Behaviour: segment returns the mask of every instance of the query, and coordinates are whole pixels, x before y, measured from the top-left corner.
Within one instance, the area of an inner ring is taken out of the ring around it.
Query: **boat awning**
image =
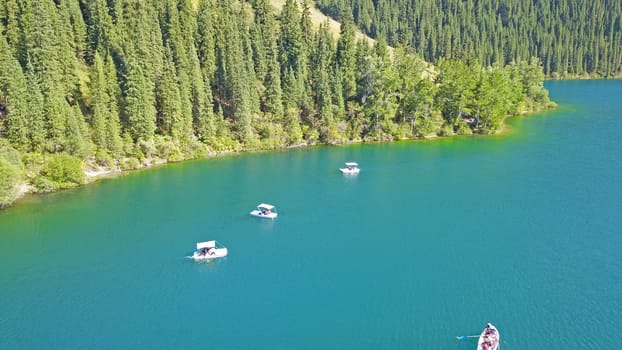
[[[269,204],[262,203],[257,206],[259,208],[264,208],[270,210],[274,209],[274,206]]]
[[[214,248],[216,244],[216,242],[215,240],[211,240],[213,241],[199,242],[197,244],[197,249],[208,248]]]
[[[358,167],[358,163],[354,162],[346,162],[345,165],[349,167]]]

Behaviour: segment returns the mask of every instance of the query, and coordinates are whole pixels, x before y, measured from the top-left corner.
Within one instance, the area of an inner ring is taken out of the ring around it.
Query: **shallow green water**
[[[503,349],[614,349],[622,347],[622,258],[622,137],[622,81],[576,81],[548,83],[552,98],[561,104],[555,112],[513,121],[508,135],[306,149],[226,157],[185,163],[137,173],[63,193],[27,198],[0,215],[0,349],[117,349],[134,348],[165,349],[192,348],[239,349],[476,349],[476,340],[458,341],[454,336],[478,334],[487,321],[495,324],[501,332]],[[199,240],[216,239],[229,248],[229,257],[207,264],[186,259]],[[277,204],[280,216],[274,221],[264,221],[247,215],[260,201]],[[344,177],[336,169],[349,159],[361,163],[360,176]]]

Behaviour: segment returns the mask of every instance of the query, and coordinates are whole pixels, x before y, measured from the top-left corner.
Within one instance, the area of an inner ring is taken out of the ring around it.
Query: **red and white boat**
[[[495,326],[490,323],[489,322],[482,332],[479,338],[477,350],[499,350],[500,348],[499,343],[500,345],[500,335],[498,331]]]

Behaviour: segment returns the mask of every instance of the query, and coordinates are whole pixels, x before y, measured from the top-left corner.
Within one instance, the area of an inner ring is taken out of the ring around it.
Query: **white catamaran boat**
[[[361,171],[360,170],[357,163],[353,162],[347,162],[345,163],[346,167],[345,168],[341,168],[339,169],[342,173],[347,174],[357,174]]]
[[[500,341],[500,335],[498,331],[495,326],[490,323],[489,322],[482,332],[479,338],[477,350],[498,350]]]
[[[216,244],[218,243],[214,240],[203,242],[198,242],[196,246],[197,248],[192,257],[194,259],[198,260],[219,258],[227,256],[228,252],[227,248]]]
[[[257,209],[250,212],[250,215],[256,216],[257,217],[274,219],[278,216],[275,206],[268,204],[262,203],[257,206]]]

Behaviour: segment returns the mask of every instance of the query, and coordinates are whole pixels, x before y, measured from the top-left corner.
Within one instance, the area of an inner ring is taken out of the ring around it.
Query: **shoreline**
[[[341,143],[335,143],[331,144],[302,142],[284,147],[272,149],[248,149],[217,151],[212,150],[207,152],[201,157],[184,159],[180,161],[168,161],[164,159],[147,159],[139,168],[124,170],[118,166],[111,168],[98,167],[87,164],[87,169],[83,171],[86,176],[86,182],[72,188],[82,187],[93,183],[103,179],[123,176],[133,172],[153,169],[153,168],[174,163],[180,163],[195,160],[216,158],[231,155],[285,150],[323,146],[343,146],[367,143],[371,144],[390,143],[405,141],[434,141],[460,137],[495,136],[499,136],[507,134],[511,129],[505,123],[495,134],[479,134],[442,136],[436,135],[423,136],[391,140],[352,140]],[[23,182],[18,185],[18,191],[13,201],[7,206],[0,208],[0,211],[14,205],[26,195],[37,195],[56,192],[63,190],[61,189],[51,192],[38,192],[35,187],[31,182]],[[524,113],[514,116],[507,117],[506,119],[517,118],[523,118],[554,109],[558,106],[550,108],[545,108],[541,110]]]
[[[563,76],[561,75],[556,77],[551,75],[545,77],[544,81],[551,81],[574,80],[618,80],[622,79],[622,74],[618,75],[610,76],[596,76],[585,74],[587,75],[569,75]]]

